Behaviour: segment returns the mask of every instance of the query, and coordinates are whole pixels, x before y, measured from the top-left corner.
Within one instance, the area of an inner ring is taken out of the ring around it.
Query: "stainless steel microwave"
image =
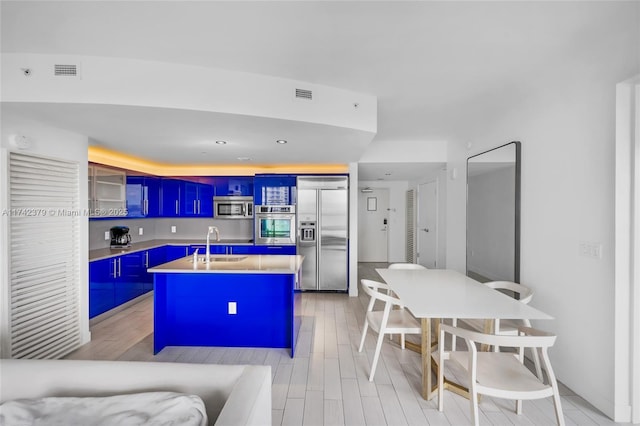
[[[218,196],[214,198],[214,217],[221,219],[244,219],[253,218],[253,197],[249,196]]]

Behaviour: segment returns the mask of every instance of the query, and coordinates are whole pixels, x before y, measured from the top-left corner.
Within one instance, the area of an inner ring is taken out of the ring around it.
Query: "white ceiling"
[[[425,144],[437,141],[459,142],[462,133],[504,114],[513,98],[528,90],[543,89],[564,56],[577,53],[587,34],[590,40],[606,35],[607,8],[599,2],[451,2],[317,1],[256,2],[180,1],[143,2],[137,1],[1,2],[1,52],[85,55],[134,58],[229,69],[299,80],[378,96],[378,132],[371,144],[392,148],[395,141],[419,141]],[[297,147],[293,144],[265,148],[264,141],[281,138],[281,129],[309,132],[306,126],[267,120],[258,124],[254,133],[235,146],[225,146],[226,152],[209,159],[210,147],[203,147],[196,157],[188,158],[170,137],[174,134],[192,137],[215,131],[207,119],[176,110],[164,111],[172,116],[155,116],[155,112],[92,108],[81,110],[75,105],[53,108],[25,104],[12,107],[62,127],[89,135],[93,142],[143,157],[152,150],[166,149],[177,163],[234,162],[242,155],[261,163],[303,162],[311,157],[317,162],[357,161],[367,148],[359,145],[355,152],[344,148],[345,144],[327,145],[327,138],[319,138],[313,146]],[[360,167],[360,179],[415,179],[425,168],[442,166],[408,152],[406,164],[369,163]],[[216,128],[231,133],[239,127],[232,117],[215,117]],[[114,120],[107,125],[102,117],[106,111]],[[317,128],[317,134],[323,136],[332,129]]]

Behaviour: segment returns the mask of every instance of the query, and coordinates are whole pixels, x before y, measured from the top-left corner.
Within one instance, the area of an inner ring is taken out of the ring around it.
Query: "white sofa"
[[[271,366],[193,364],[158,362],[99,361],[67,360],[0,360],[0,402],[23,398],[37,398],[52,396],[98,397],[154,391],[170,391],[199,395],[204,402],[210,424],[221,425],[271,425]]]

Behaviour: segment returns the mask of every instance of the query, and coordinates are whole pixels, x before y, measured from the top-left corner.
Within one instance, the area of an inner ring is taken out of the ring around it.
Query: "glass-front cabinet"
[[[101,166],[96,164],[88,166],[88,186],[90,217],[121,217],[127,215],[126,202],[126,171]]]

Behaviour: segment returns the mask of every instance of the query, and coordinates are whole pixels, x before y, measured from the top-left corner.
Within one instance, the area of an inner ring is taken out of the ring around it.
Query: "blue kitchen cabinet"
[[[229,245],[231,246],[227,246],[227,254],[234,254],[232,255],[241,254],[252,254],[252,250],[255,246],[245,245]]]
[[[180,217],[181,211],[181,194],[183,182],[179,179],[167,178],[162,178],[160,185],[160,217]]]
[[[184,196],[182,202],[181,217],[213,217],[213,186],[206,184],[188,181],[184,181],[182,185]]]
[[[139,296],[150,289],[148,282],[149,278],[146,271],[147,253],[142,251],[91,262],[89,266],[89,318],[92,318]],[[160,263],[165,262],[161,259]]]
[[[127,175],[127,181],[126,190],[127,216],[136,218],[145,217],[158,217],[160,214],[160,179],[156,177],[146,176],[131,176]]]
[[[150,268],[161,264],[166,262],[166,246],[157,247],[152,249],[147,250],[147,267]]]
[[[167,262],[181,258],[187,256],[189,253],[190,246],[167,245],[169,246],[165,246],[165,261]]]
[[[117,306],[135,298],[143,294],[144,284],[146,273],[144,252],[141,251],[120,256],[114,259],[118,262],[117,267],[117,276],[115,282],[115,302]]]
[[[251,176],[224,176],[220,177],[215,177],[214,192],[214,196],[253,196],[254,192],[254,178]]]
[[[254,205],[292,205],[296,204],[297,194],[297,177],[294,175],[256,175],[254,179]]]
[[[257,245],[255,246],[251,246],[251,254],[262,255],[296,255],[296,245],[276,246]]]
[[[94,261],[89,263],[89,318],[92,318],[105,312],[115,307],[115,298],[114,283],[115,279],[113,275],[114,271],[113,266],[112,259]]]
[[[147,269],[157,266],[166,262],[166,250],[164,246],[143,251],[143,268],[144,270],[142,283],[143,281],[143,294],[153,290],[153,274],[148,272],[147,273]]]

